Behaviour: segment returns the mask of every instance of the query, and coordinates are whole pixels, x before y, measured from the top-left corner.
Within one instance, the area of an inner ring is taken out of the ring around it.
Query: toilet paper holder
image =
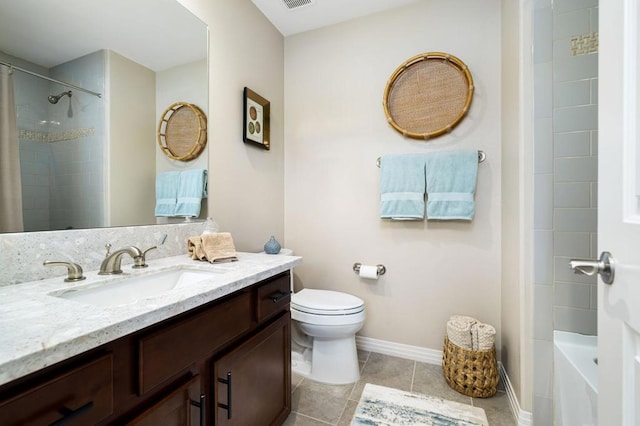
[[[380,264],[378,264],[377,266],[376,264],[377,270],[377,274],[378,276],[383,275],[386,273],[386,268],[384,265]],[[357,262],[358,263],[354,263],[353,268],[354,272],[359,273],[360,271],[361,263]]]

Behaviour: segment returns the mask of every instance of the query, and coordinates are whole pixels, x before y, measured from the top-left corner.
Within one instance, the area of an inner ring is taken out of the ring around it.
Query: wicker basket
[[[467,396],[485,398],[493,396],[497,392],[498,374],[495,346],[489,350],[471,350],[462,348],[450,342],[445,335],[442,366],[445,378],[451,388]]]

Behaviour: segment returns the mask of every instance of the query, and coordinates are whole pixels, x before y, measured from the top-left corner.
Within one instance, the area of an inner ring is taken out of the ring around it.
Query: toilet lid
[[[304,289],[299,292],[291,295],[291,308],[304,312],[322,315],[345,315],[357,313],[364,310],[364,300],[349,294],[334,291],[310,289]]]

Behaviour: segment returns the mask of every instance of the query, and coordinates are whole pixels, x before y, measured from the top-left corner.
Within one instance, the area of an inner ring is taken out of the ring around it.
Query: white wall
[[[209,214],[213,216],[222,230],[232,232],[237,250],[259,252],[272,234],[281,242],[284,236],[284,68],[284,56],[283,37],[260,12],[250,0],[219,1],[201,0],[179,0],[209,26],[209,197],[208,202]],[[244,144],[242,140],[243,89],[245,85],[271,102],[271,150],[267,151],[255,146]]]
[[[286,119],[285,244],[305,259],[295,272],[297,287],[321,288],[348,292],[365,299],[368,319],[359,335],[400,343],[436,349],[441,349],[446,320],[453,314],[471,315],[500,329],[501,161],[500,84],[500,2],[496,0],[482,2],[434,0],[422,2],[396,10],[289,37],[285,41],[285,113]],[[387,222],[379,219],[379,170],[374,163],[380,155],[479,148],[487,153],[487,160],[479,166],[476,215],[472,223],[448,222]],[[476,90],[469,115],[452,133],[427,143],[404,138],[387,124],[381,104],[383,92],[388,79],[397,66],[413,55],[430,51],[449,52],[465,62],[473,75]],[[354,262],[386,265],[387,273],[378,282],[361,280],[351,269]]]
[[[137,225],[154,223],[155,187],[155,72],[112,51],[108,51],[109,87],[108,96],[110,132],[109,137],[109,150],[108,189],[110,195],[108,205],[109,216],[107,222],[110,226]]]

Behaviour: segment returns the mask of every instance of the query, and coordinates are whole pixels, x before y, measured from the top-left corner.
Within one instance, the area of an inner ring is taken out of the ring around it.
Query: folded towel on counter
[[[424,216],[425,170],[425,157],[421,154],[412,154],[408,155],[386,156],[381,157],[380,190],[380,215],[381,219],[404,220],[422,220]]]
[[[475,212],[474,194],[476,186],[478,166],[478,151],[451,151],[449,152],[437,152],[426,155],[427,218],[443,220],[472,220]]]
[[[188,254],[195,260],[205,260],[211,263],[219,263],[237,261],[237,254],[231,234],[227,232],[221,233],[213,233],[197,236],[189,237],[187,242]]]
[[[180,172],[175,171],[159,173],[156,177],[156,198],[155,217],[164,217],[175,216],[176,205]]]
[[[202,199],[207,197],[207,171],[204,169],[195,169],[180,172],[179,177],[175,212],[175,216],[196,217],[200,216],[201,204]]]
[[[201,236],[194,236],[188,238],[187,248],[189,254],[193,260],[206,260],[206,255],[203,248]]]

